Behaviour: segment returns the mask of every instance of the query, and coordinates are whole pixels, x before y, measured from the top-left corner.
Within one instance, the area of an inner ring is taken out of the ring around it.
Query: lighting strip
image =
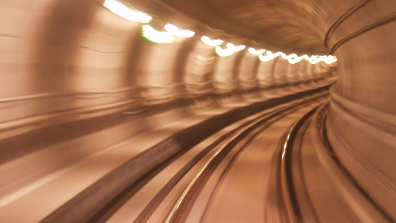
[[[271,51],[267,51],[266,54],[266,56],[263,55],[263,53],[259,54],[259,58],[262,62],[266,62],[271,60],[276,57],[274,56],[273,55]]]
[[[165,25],[164,29],[175,36],[186,38],[189,38],[195,35],[195,32],[188,30],[182,30],[180,29],[176,26],[168,23],[168,24]]]
[[[142,12],[137,11],[129,8],[123,4],[117,1],[113,0],[106,0],[103,5],[103,6],[107,8],[114,13],[122,17],[131,21],[143,23],[148,23],[151,21],[152,17]]]
[[[246,48],[246,47],[245,45],[235,46],[235,45],[231,43],[227,43],[227,45],[225,45],[229,48],[228,49],[235,51],[235,52],[240,51]]]
[[[230,49],[222,49],[222,47],[220,46],[216,46],[215,49],[216,54],[221,57],[226,57],[231,55],[234,54],[234,50]]]
[[[300,57],[296,54],[287,55],[282,52],[273,53],[264,49],[257,50],[253,48],[249,48],[248,51],[253,55],[257,55],[261,61],[269,61],[278,56],[280,56],[288,61],[289,63],[294,64],[300,62],[303,58],[313,65],[323,61],[327,64],[331,64],[337,61],[336,57],[331,55],[327,56],[320,56],[314,55],[310,57],[307,54]],[[142,25],[142,35],[149,40],[156,43],[170,43],[174,41],[174,36],[185,38],[191,37],[195,35],[195,32],[190,30],[180,30],[177,26],[167,23],[164,28],[168,32],[160,32],[148,25]],[[103,6],[105,7],[114,13],[122,17],[131,21],[143,23],[149,23],[152,19],[152,17],[142,12],[134,10],[115,0],[105,0]],[[219,45],[223,44],[224,40],[218,39],[214,40],[207,36],[202,36],[201,40],[207,45],[212,46],[216,46],[215,50],[218,55],[223,57],[232,55],[235,52],[240,51],[246,48],[245,44],[237,46],[231,43],[227,43],[227,49],[222,49]],[[264,51],[267,55],[263,56]]]
[[[219,39],[213,40],[209,37],[205,36],[204,36],[201,38],[202,42],[203,42],[207,45],[212,46],[216,46],[221,45],[224,41]]]
[[[174,38],[172,34],[167,32],[159,32],[149,25],[143,25],[142,29],[142,33],[143,37],[144,37],[150,41],[157,43],[169,43],[173,42]]]
[[[263,49],[257,50],[253,48],[249,48],[248,51],[253,55],[258,55],[263,53],[267,50]]]

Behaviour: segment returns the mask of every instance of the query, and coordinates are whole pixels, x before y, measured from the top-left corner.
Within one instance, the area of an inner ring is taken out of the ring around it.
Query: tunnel
[[[396,95],[396,2],[388,0],[102,0],[0,0],[0,222],[290,222],[396,222],[396,104],[393,99]]]

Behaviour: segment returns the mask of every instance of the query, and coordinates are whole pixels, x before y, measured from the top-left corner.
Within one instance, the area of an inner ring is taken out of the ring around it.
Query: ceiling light
[[[131,9],[119,2],[114,0],[107,0],[104,2],[104,6],[114,13],[126,19],[136,22],[144,23],[148,23],[151,21],[152,17],[144,13]]]
[[[337,61],[337,58],[334,56],[330,55],[328,56],[324,59],[325,64],[326,63],[327,64],[331,64]]]
[[[287,58],[289,62],[289,63],[294,64],[300,62],[303,58],[304,57],[299,57],[299,56],[293,53],[293,54],[288,55]]]
[[[213,40],[210,38],[206,36],[204,36],[201,38],[202,42],[203,42],[207,45],[212,46],[217,46],[223,43],[224,41],[219,39]]]
[[[257,50],[253,48],[249,48],[248,51],[252,54],[254,55],[258,55],[263,53],[267,50],[263,49]]]
[[[175,36],[186,38],[191,37],[195,35],[195,32],[188,30],[181,30],[176,26],[168,23],[168,24],[165,25],[165,30],[167,30],[167,31]]]
[[[225,57],[232,55],[234,52],[233,50],[229,49],[222,49],[221,46],[216,46],[215,50],[218,56]]]
[[[246,46],[244,45],[235,46],[235,45],[231,43],[227,43],[227,44],[226,46],[230,49],[234,51],[238,51],[242,50],[246,48]]]
[[[265,57],[262,53],[260,54],[259,55],[259,59],[264,62],[266,62],[272,60],[275,56],[272,55],[274,54],[270,51],[268,51],[267,50],[266,55]]]
[[[159,32],[149,25],[144,25],[142,28],[142,36],[149,40],[156,43],[169,43],[173,42],[173,38],[174,39],[172,34],[167,32]]]
[[[308,59],[307,59],[311,64],[315,64],[320,62],[322,59],[321,57],[314,55],[312,56]]]

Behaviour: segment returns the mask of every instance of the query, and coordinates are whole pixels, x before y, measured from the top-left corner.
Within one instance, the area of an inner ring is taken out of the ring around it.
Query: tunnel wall
[[[396,92],[394,87],[396,83],[395,73],[396,65],[394,61],[396,49],[396,44],[394,40],[394,35],[396,28],[394,13],[396,9],[395,1],[367,1],[363,5],[355,10],[345,19],[341,20],[328,38],[328,45],[330,49],[338,58],[338,65],[339,79],[336,85],[331,90],[331,109],[328,119],[327,131],[330,142],[335,152],[343,165],[370,198],[395,221],[396,218],[396,165],[394,161],[396,156],[395,105],[394,100]],[[338,4],[330,6],[331,11],[339,11]],[[348,1],[350,8],[354,9],[353,2]]]
[[[0,197],[16,190],[25,185],[86,157],[104,150],[142,132],[168,124],[198,112],[206,111],[217,106],[225,106],[236,101],[222,99],[242,95],[249,91],[259,92],[264,88],[275,87],[273,80],[278,80],[273,68],[282,69],[282,85],[286,84],[287,60],[281,66],[276,59],[269,62],[260,62],[257,57],[250,54],[246,49],[227,57],[220,57],[215,54],[215,47],[204,44],[199,37],[187,38],[176,37],[174,42],[161,44],[152,42],[142,37],[142,24],[130,21],[115,14],[103,7],[103,0],[60,0],[56,1],[36,0],[28,4],[23,0],[1,2],[0,40],[0,172],[2,176]]]
[[[190,115],[235,101],[221,100],[226,97],[243,95],[250,90],[264,92],[300,82],[308,83],[328,75],[324,63],[313,65],[304,60],[291,66],[281,57],[265,62],[259,61],[244,50],[227,57],[220,57],[215,54],[214,47],[203,44],[198,38],[180,39],[168,44],[154,44],[141,36],[141,24],[121,18],[103,7],[103,0],[14,0],[1,2],[0,25],[0,149],[0,172],[2,176],[0,196],[71,163],[123,141],[143,131],[164,125]],[[390,0],[364,1],[337,0],[333,1],[296,1],[295,6],[306,7],[315,12],[304,18],[324,40],[331,53],[337,55],[339,80],[331,91],[331,108],[328,118],[327,131],[330,142],[341,163],[371,200],[396,221],[396,166],[396,135],[395,70],[396,44],[394,40],[396,3]]]

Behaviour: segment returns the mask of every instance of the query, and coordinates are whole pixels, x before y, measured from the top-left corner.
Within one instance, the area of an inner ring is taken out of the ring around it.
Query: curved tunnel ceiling
[[[395,222],[396,216],[396,152],[396,107],[395,99],[396,5],[395,0],[244,0],[123,0],[137,9],[154,16],[153,27],[160,30],[165,20],[181,28],[193,30],[200,34],[190,39],[186,38],[167,44],[157,44],[142,38],[142,24],[129,21],[112,13],[103,6],[104,0],[13,0],[0,2],[0,102],[3,107],[0,111],[0,172],[3,178],[0,184],[0,196],[18,190],[36,179],[94,154],[150,128],[180,119],[194,112],[186,112],[179,107],[199,106],[209,110],[219,101],[230,96],[239,97],[295,84],[314,82],[329,74],[330,67],[322,62],[313,65],[306,60],[293,64],[280,57],[270,61],[260,60],[243,49],[226,58],[215,55],[215,47],[206,45],[199,39],[203,34],[237,44],[255,45],[272,51],[280,50],[286,53],[335,54],[338,59],[336,66],[339,77],[331,91],[330,106],[326,129],[331,144],[341,163],[371,200]],[[142,117],[129,119],[124,115],[125,111]],[[94,132],[98,136],[84,138]]]
[[[250,0],[246,1],[226,0],[219,1],[213,0],[190,0],[186,1],[168,0],[159,0],[146,5],[154,5],[159,4],[173,10],[180,12],[214,29],[222,30],[228,35],[235,35],[256,42],[257,44],[273,50],[281,50],[285,52],[289,52],[315,54],[327,54],[328,50],[323,44],[323,37],[325,30],[323,19],[326,15],[320,7],[320,2],[311,0],[301,1],[274,1]],[[140,3],[129,1],[135,5]]]

